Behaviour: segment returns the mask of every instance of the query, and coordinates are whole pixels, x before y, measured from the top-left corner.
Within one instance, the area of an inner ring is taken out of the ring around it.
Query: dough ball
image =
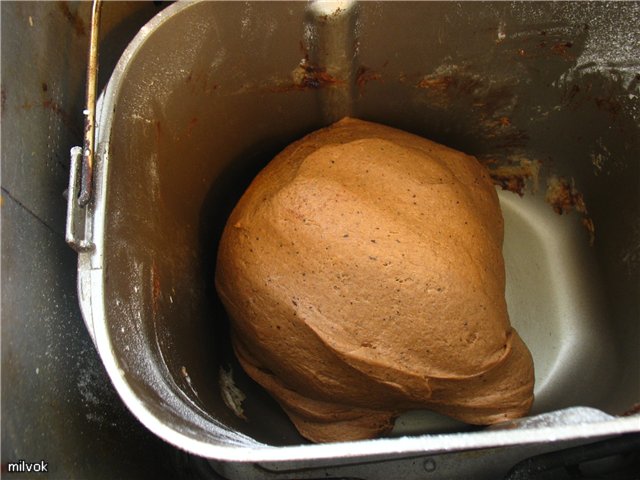
[[[509,321],[505,299],[505,269],[502,255],[503,221],[497,195],[486,170],[473,157],[412,134],[378,124],[347,118],[289,145],[266,166],[254,180],[230,216],[219,246],[215,285],[232,323],[232,341],[237,357],[248,374],[276,398],[303,436],[317,442],[371,438],[389,432],[397,415],[411,409],[429,409],[471,424],[490,424],[526,415],[532,403],[534,375],[531,354]]]

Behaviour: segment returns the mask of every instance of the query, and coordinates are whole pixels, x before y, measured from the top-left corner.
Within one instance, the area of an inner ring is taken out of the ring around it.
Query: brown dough
[[[532,403],[534,375],[531,354],[509,322],[505,299],[505,269],[502,255],[503,221],[496,193],[486,171],[475,158],[417,136],[374,123],[347,118],[289,145],[257,176],[232,213],[224,231],[218,252],[216,287],[232,321],[232,340],[235,351],[246,372],[277,399],[303,436],[317,442],[370,438],[390,431],[395,417],[406,410],[426,408],[472,424],[489,424],[526,415]]]

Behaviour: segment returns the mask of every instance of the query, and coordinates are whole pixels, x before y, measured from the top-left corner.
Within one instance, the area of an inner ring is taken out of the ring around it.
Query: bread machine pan
[[[386,478],[402,469],[405,479],[467,472],[495,472],[497,458],[514,462],[531,454],[640,430],[640,417],[629,413],[640,399],[639,340],[640,213],[638,200],[640,144],[639,3],[373,2],[195,2],[171,4],[143,27],[122,56],[98,104],[92,195],[86,208],[71,203],[72,228],[79,236],[78,291],[84,319],[111,379],[124,402],[143,424],[169,443],[210,460],[216,469],[230,478],[312,478],[327,474],[347,476],[359,465],[369,478]],[[505,256],[507,268],[507,299],[511,320],[533,353],[536,370],[536,398],[530,418],[489,428],[472,428],[423,411],[400,416],[390,437],[339,444],[309,444],[300,437],[274,401],[242,372],[229,347],[228,323],[213,286],[216,246],[227,215],[254,175],[289,142],[348,115],[401,128],[477,156],[492,170],[505,218]]]

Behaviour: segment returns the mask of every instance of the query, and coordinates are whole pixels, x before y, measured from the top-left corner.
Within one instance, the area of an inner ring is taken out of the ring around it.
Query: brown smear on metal
[[[576,190],[573,179],[560,178],[552,175],[548,180],[545,199],[552,207],[555,212],[561,215],[566,214],[574,210],[582,215],[581,223],[589,233],[590,245],[593,245],[595,238],[595,227],[593,221],[588,214],[587,208],[582,194]]]
[[[151,266],[151,280],[152,302],[152,310],[155,315],[159,310],[159,304],[162,293],[161,285],[157,267],[155,259],[154,259]]]
[[[552,175],[548,180],[545,200],[558,215],[569,214],[573,209],[582,216],[580,222],[589,234],[589,242],[592,247],[595,240],[595,225],[589,214],[582,194],[576,189],[573,179],[569,180]],[[537,192],[541,165],[539,161],[521,159],[518,164],[497,166],[499,161],[493,159],[480,161],[488,170],[493,183],[504,190],[513,192],[522,197],[528,184],[530,184],[532,193]]]
[[[573,43],[569,41],[565,42],[561,42],[557,43],[550,47],[551,52],[556,55],[560,56],[568,60],[576,59],[574,55],[569,53],[569,49],[573,46]],[[541,45],[543,48],[545,45],[543,42]]]
[[[58,3],[58,7],[64,16],[71,24],[76,34],[82,36],[86,35],[86,30],[84,22],[80,16],[76,13],[71,12],[67,1],[63,1]]]
[[[293,84],[280,85],[269,87],[268,91],[274,93],[279,93],[293,91],[315,90],[344,84],[343,80],[339,79],[328,73],[326,68],[312,63],[309,59],[308,53],[304,57],[298,66],[292,71],[293,80]]]
[[[560,178],[553,176],[548,179],[548,186],[546,194],[546,199],[552,207],[556,213],[561,214],[567,213],[574,209],[579,212],[586,213],[586,206],[583,197],[575,188],[573,180],[570,181],[564,178]]]
[[[218,84],[212,81],[208,74],[200,71],[190,71],[186,79],[186,83],[191,87],[192,91],[199,90],[209,95],[219,88]]]
[[[489,166],[495,162],[489,161],[483,162],[488,169],[492,180],[494,184],[500,186],[503,190],[507,190],[517,194],[523,197],[527,183],[531,181],[533,193],[537,190],[540,167],[540,162],[522,159],[519,164],[493,167]]]
[[[358,88],[361,95],[364,93],[364,88],[366,84],[372,81],[382,81],[382,76],[380,73],[373,70],[365,66],[360,66],[357,71],[356,76],[356,84]]]
[[[516,53],[521,57],[532,58],[548,57],[549,54],[560,57],[565,60],[571,61],[576,59],[575,54],[572,54],[570,50],[574,43],[570,41],[561,41],[554,43],[550,46],[546,41],[538,42],[538,49],[530,48],[528,50],[522,49],[518,49]],[[541,32],[541,35],[546,35],[546,32]]]
[[[26,111],[41,107],[52,112],[58,116],[64,125],[76,134],[80,132],[78,128],[77,120],[67,111],[63,108],[61,104],[49,98],[45,98],[41,101],[34,103],[27,101],[18,106],[19,108]],[[6,99],[3,95],[2,100],[2,111],[4,111]]]
[[[342,82],[327,72],[326,68],[312,64],[309,60],[308,56],[306,56],[300,63],[298,67],[294,72],[294,76],[295,84],[301,88],[306,89],[304,88],[318,89],[330,85],[334,85]]]
[[[624,411],[621,415],[624,416],[628,416],[635,415],[639,413],[640,413],[640,403],[635,403],[635,404],[631,406],[628,410]]]
[[[611,122],[616,122],[620,114],[624,113],[624,105],[616,91],[605,92],[605,95],[594,95],[593,90],[593,86],[590,81],[581,86],[574,84],[566,88],[562,95],[562,104],[568,108],[575,110],[583,106],[587,103],[593,103],[597,109],[608,114],[610,118]],[[640,81],[640,74],[636,76],[636,81]]]
[[[76,123],[68,112],[64,110],[60,104],[51,99],[45,99],[42,103],[42,107],[58,115],[61,119],[65,126],[69,127],[73,127],[77,129]]]
[[[464,94],[468,95],[472,93],[481,86],[480,80],[470,75],[444,75],[440,76],[425,76],[416,86],[420,88],[435,90],[439,92],[449,92],[450,95]]]
[[[469,132],[476,136],[489,140],[492,153],[500,150],[503,157],[509,157],[525,146],[529,139],[528,134],[513,123],[510,117],[515,105],[514,94],[512,90],[515,79],[506,79],[502,82],[495,82],[488,80],[477,74],[468,71],[463,67],[452,65],[442,67],[443,72],[437,72],[425,75],[414,84],[416,88],[424,90],[429,107],[449,112],[453,108],[459,111],[465,108],[464,105],[471,105],[470,111],[466,106]],[[407,81],[407,78],[400,78],[400,82]]]

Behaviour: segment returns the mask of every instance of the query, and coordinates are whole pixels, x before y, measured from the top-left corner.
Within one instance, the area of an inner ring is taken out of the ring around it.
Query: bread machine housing
[[[513,463],[532,454],[640,430],[640,417],[628,413],[640,400],[640,295],[640,161],[640,7],[639,3],[373,2],[200,2],[173,3],[145,25],[123,54],[99,100],[92,199],[85,208],[72,202],[68,220],[79,250],[78,289],[84,319],[112,381],[125,403],[144,425],[170,443],[210,460],[217,471],[231,478],[313,478],[326,475],[388,478],[391,472],[403,472],[403,478],[437,477],[468,472],[497,474],[497,459]],[[536,368],[536,398],[530,418],[486,429],[471,428],[425,412],[411,412],[399,418],[391,437],[341,444],[309,444],[300,437],[274,401],[242,372],[229,346],[228,323],[213,286],[216,246],[229,212],[255,174],[289,142],[345,116],[352,116],[404,129],[477,156],[491,169],[498,185],[504,217],[508,304],[511,320],[531,350]]]

